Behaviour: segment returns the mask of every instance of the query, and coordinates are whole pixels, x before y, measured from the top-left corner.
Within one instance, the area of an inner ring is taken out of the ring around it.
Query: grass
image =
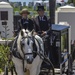
[[[18,8],[13,8],[14,11],[20,11],[20,9]]]
[[[36,16],[37,15],[37,11],[35,11],[34,12],[33,7],[29,7],[26,6],[22,7],[23,10],[23,8],[27,8],[29,10],[27,11],[33,12],[33,16]],[[14,12],[17,11],[21,12],[20,11],[20,7],[15,8],[13,7]],[[48,13],[49,16],[49,11],[44,11]]]
[[[21,8],[26,8],[30,11],[34,10],[33,9],[32,7],[28,8],[30,7],[25,6]],[[16,7],[16,8],[13,7],[14,12],[15,11],[19,11],[20,13],[20,7]]]

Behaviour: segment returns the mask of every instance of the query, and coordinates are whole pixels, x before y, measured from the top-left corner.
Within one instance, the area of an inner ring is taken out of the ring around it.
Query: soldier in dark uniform
[[[37,9],[38,16],[34,19],[35,26],[35,30],[37,33],[38,34],[39,34],[43,37],[41,38],[45,37],[46,38],[42,40],[44,41],[44,48],[45,52],[44,50],[45,55],[47,55],[48,57],[49,53],[50,49],[49,51],[50,47],[49,35],[48,37],[49,34],[49,20],[48,19],[44,14],[45,11],[44,6],[38,6]],[[42,66],[42,67],[46,67],[47,66],[43,61]],[[44,36],[48,36],[46,37]]]
[[[29,13],[30,14],[28,10],[26,8],[22,9],[22,11],[20,13],[20,14],[22,17],[19,21],[18,30],[19,32],[22,28],[27,29],[29,29],[27,30],[32,31],[34,28],[33,21],[32,20],[28,18]]]
[[[47,34],[49,33],[49,22],[47,18],[44,14],[45,8],[44,10],[44,6],[38,6],[37,9],[38,16],[34,19],[35,27],[35,32],[36,30],[37,34],[41,34],[39,35],[44,37],[48,35]],[[44,42],[45,47],[44,45],[46,52],[46,54],[48,54],[49,46],[50,40],[49,42],[49,37],[44,38],[47,40]]]
[[[37,11],[38,15],[34,20],[35,24],[35,31],[38,32],[43,32],[40,34],[44,35],[47,34],[49,29],[48,20],[46,16],[44,14],[44,10],[45,12],[44,6],[38,6],[38,7]]]
[[[25,8],[21,10],[23,11],[20,12],[20,15],[23,17],[19,20],[18,27],[16,34],[17,32],[17,36],[15,37],[14,44],[14,49],[16,49],[17,45],[16,40],[17,42],[18,34],[19,33],[21,29],[29,29],[27,30],[32,31],[34,28],[33,21],[32,20],[28,18],[29,13],[30,15],[29,11]]]
[[[48,35],[48,37],[46,37],[44,42],[44,46],[45,48],[44,49],[45,49],[45,53],[48,56],[54,65],[56,65],[56,63],[58,63],[58,62],[56,62],[58,58],[57,57],[58,57],[58,54],[57,54],[56,39],[57,39],[57,36],[54,33],[51,33],[51,31],[49,27],[50,27],[50,22],[49,22],[50,19],[48,20],[47,17],[44,15],[44,11],[45,11],[44,6],[38,6],[37,12],[38,12],[38,16],[34,19],[34,23],[35,23],[35,30],[38,33],[41,32],[41,35],[44,36]],[[53,59],[57,58],[56,60]],[[55,63],[56,62],[56,63]]]

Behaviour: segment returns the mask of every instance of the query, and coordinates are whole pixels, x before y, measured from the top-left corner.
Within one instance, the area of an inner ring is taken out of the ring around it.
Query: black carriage
[[[55,72],[61,75],[65,73],[65,74],[70,75],[71,75],[72,68],[71,64],[70,60],[71,62],[70,53],[70,46],[69,48],[70,44],[69,40],[70,42],[69,35],[69,30],[70,26],[63,25],[59,25],[53,24],[52,26],[52,30],[50,36],[50,41],[49,39],[50,43],[50,49],[48,51],[49,54],[48,57],[52,63],[53,66],[52,66],[51,65],[44,62],[43,63],[42,67],[41,68],[41,74],[45,73],[43,74],[47,73],[45,74],[48,75],[50,74],[50,70],[54,68],[54,70],[54,72],[57,71]],[[52,67],[54,67],[52,68],[50,67]],[[59,69],[59,73],[58,71]]]
[[[54,73],[61,75],[63,75],[65,73],[67,75],[71,75],[72,68],[71,64],[70,60],[71,62],[70,53],[69,45],[70,47],[69,43],[70,39],[69,38],[69,28],[71,27],[62,25],[54,25],[56,24],[52,25],[52,30],[49,37],[50,41],[49,39],[50,45],[50,49],[48,51],[48,55],[46,54],[46,56],[43,56],[41,55],[44,59],[45,62],[43,63],[41,67],[41,71],[40,75],[51,75],[49,74],[54,75],[56,74]],[[8,74],[7,68],[9,67],[5,67],[5,75],[9,75]],[[59,72],[57,72],[57,69],[59,69]],[[44,51],[46,52],[46,50]],[[11,74],[13,75],[13,73]]]

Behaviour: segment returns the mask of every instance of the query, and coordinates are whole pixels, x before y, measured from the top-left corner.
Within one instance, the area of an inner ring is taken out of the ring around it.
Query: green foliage
[[[61,36],[61,49],[62,51],[67,48],[67,35],[63,34],[65,35]]]
[[[75,0],[68,0],[69,5],[71,3],[73,3],[75,6]]]
[[[32,7],[23,6],[22,8],[26,8],[30,11],[34,10],[33,9]],[[20,7],[15,7],[17,8],[13,7],[14,12],[15,11],[19,11],[20,13]]]
[[[2,71],[2,70],[1,68],[0,71],[0,75]]]
[[[20,11],[19,7],[17,8],[13,8],[14,11]]]
[[[6,48],[4,45],[0,45],[0,72],[3,71],[4,71],[5,64],[6,64],[8,60],[9,49],[8,45]]]

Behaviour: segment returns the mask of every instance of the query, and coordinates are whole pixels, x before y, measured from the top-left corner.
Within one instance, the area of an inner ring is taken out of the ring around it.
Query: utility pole
[[[56,0],[49,0],[49,9],[50,21],[50,49],[49,56],[50,58],[52,54],[53,57],[53,54],[51,50],[52,50],[52,35],[53,37],[52,30],[52,24],[55,24],[55,12],[56,4]],[[54,75],[55,75],[54,66],[52,66],[53,74]],[[51,62],[53,62],[53,58],[52,60],[51,58]],[[54,64],[55,63],[53,63],[53,64]]]
[[[50,26],[53,24],[55,24],[55,14],[56,4],[56,0],[49,0],[49,9],[50,21]]]

